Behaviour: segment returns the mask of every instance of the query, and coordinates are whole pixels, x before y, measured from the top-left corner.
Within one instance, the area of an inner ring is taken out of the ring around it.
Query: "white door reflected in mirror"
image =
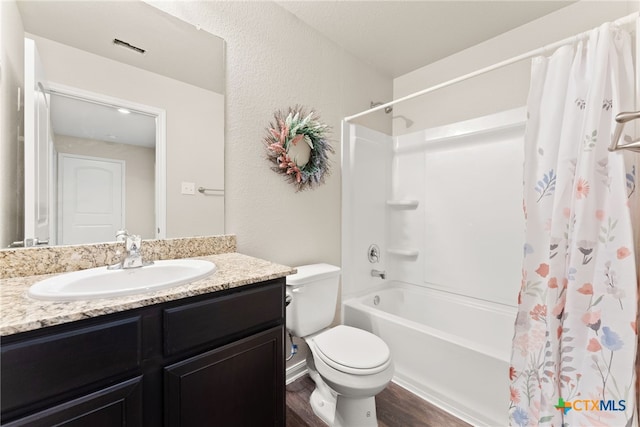
[[[58,244],[80,244],[107,241],[111,240],[118,230],[125,228],[125,206],[124,202],[125,192],[125,161],[79,156],[59,153],[59,211]]]

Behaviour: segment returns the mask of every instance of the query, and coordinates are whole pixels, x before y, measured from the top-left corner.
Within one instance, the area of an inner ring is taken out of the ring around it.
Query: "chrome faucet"
[[[152,265],[154,261],[144,261],[140,252],[142,239],[139,235],[130,235],[127,230],[119,230],[116,234],[116,241],[123,240],[125,241],[125,248],[127,253],[121,261],[115,264],[106,267],[111,270],[120,269],[129,269]]]
[[[372,269],[371,272],[371,276],[374,277],[381,277],[379,278],[384,279],[386,278],[386,274],[384,270],[381,271],[381,270]]]

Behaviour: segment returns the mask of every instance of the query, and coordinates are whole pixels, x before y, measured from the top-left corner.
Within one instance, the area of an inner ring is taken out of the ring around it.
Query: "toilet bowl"
[[[367,331],[343,325],[328,328],[332,321],[335,310],[339,279],[339,268],[325,263],[298,267],[298,273],[287,278],[287,292],[292,298],[287,310],[287,328],[295,335],[304,339],[309,346],[310,352],[307,357],[307,366],[310,376],[317,385],[310,398],[311,406],[315,414],[332,427],[362,427],[377,426],[375,403],[375,395],[384,389],[393,376],[394,368],[389,348],[383,340]]]

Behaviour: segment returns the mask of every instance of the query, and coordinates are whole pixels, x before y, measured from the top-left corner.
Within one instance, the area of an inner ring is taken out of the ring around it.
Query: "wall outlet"
[[[195,183],[189,182],[182,182],[181,187],[181,193],[183,194],[190,195],[194,195],[195,193]]]

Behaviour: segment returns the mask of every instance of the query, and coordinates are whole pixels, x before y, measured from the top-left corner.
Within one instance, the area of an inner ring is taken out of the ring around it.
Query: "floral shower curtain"
[[[604,24],[576,46],[563,46],[549,58],[538,57],[533,60],[528,107],[529,116],[525,138],[524,201],[526,237],[518,315],[516,320],[510,371],[510,423],[519,426],[636,426],[635,380],[637,281],[629,199],[636,186],[636,168],[626,169],[622,153],[609,153],[607,149],[613,130],[615,113],[633,110],[633,71],[630,35],[612,24]]]

